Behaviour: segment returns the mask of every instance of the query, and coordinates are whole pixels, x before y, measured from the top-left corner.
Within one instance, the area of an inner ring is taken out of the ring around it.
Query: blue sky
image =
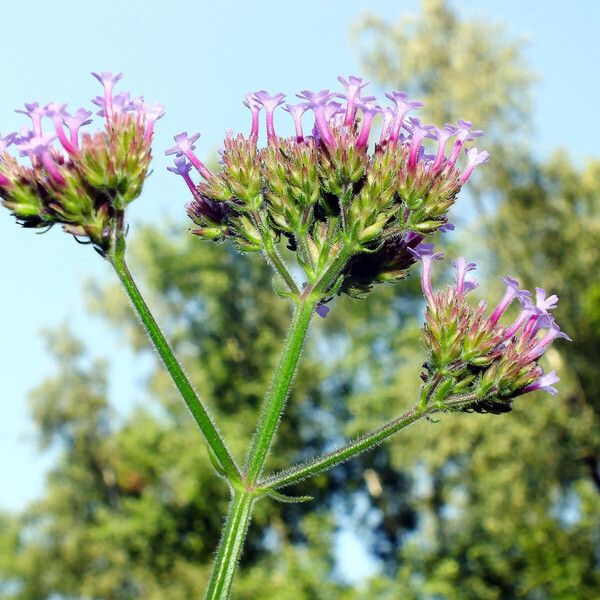
[[[183,214],[182,186],[165,169],[168,162],[160,150],[170,145],[172,134],[183,130],[203,132],[198,150],[201,156],[216,147],[227,129],[247,131],[249,113],[240,105],[245,91],[263,88],[291,93],[299,89],[332,87],[338,74],[358,73],[358,57],[349,44],[349,27],[366,10],[393,20],[419,6],[416,1],[364,0],[217,2],[197,2],[142,0],[90,2],[31,0],[26,3],[4,3],[2,13],[3,86],[0,95],[0,132],[17,130],[24,122],[13,111],[25,101],[69,101],[71,108],[89,104],[89,99],[100,92],[97,83],[88,75],[91,70],[125,71],[126,77],[121,88],[166,104],[168,112],[157,128],[154,170],[142,197],[131,206],[130,221],[134,231],[137,225]],[[110,278],[108,268],[93,251],[77,246],[57,229],[42,237],[16,227],[5,210],[0,211],[0,253],[3,285],[0,300],[1,373],[3,384],[0,400],[0,508],[18,508],[41,492],[48,458],[36,454],[27,407],[27,391],[53,370],[39,330],[68,322],[101,355],[112,357],[117,347],[120,365],[112,367],[114,399],[118,410],[131,405],[141,394],[139,387],[145,363],[128,355],[99,321],[87,315],[81,289],[85,280]],[[598,155],[600,90],[596,65],[600,63],[600,3],[594,0],[529,2],[514,0],[454,0],[463,13],[506,22],[513,35],[529,34],[530,44],[526,54],[533,69],[542,77],[536,96],[536,146],[541,155],[558,146],[566,146],[577,158]]]

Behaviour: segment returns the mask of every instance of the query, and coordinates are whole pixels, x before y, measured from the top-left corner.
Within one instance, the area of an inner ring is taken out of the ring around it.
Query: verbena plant
[[[231,501],[206,594],[208,599],[228,598],[255,502],[266,496],[285,502],[307,501],[311,498],[285,495],[281,489],[330,468],[370,448],[414,422],[447,411],[507,413],[516,397],[538,389],[555,394],[556,372],[545,373],[538,362],[549,343],[565,337],[550,314],[558,299],[537,287],[534,298],[511,277],[502,278],[507,293],[490,312],[484,300],[474,307],[467,296],[477,283],[466,275],[476,267],[462,257],[454,260],[455,282],[439,292],[432,289],[430,274],[432,262],[443,258],[425,239],[451,228],[446,214],[476,166],[488,160],[488,153],[469,146],[480,135],[467,120],[437,128],[407,114],[421,106],[401,92],[386,94],[390,104],[383,109],[361,93],[365,85],[359,77],[339,78],[346,93],[302,91],[299,104],[283,106],[293,118],[296,134],[285,139],[275,132],[274,113],[286,96],[259,91],[245,96],[252,118],[249,136],[228,134],[221,149],[219,172],[210,171],[193,152],[199,134],[180,133],[167,153],[176,157],[170,170],[182,177],[192,195],[186,211],[195,224],[191,232],[207,242],[231,242],[242,252],[261,252],[276,274],[274,291],[292,306],[293,315],[280,360],[262,404],[244,464],[237,463],[209,412],[191,385],[139,291],[126,264],[126,208],[141,192],[150,163],[154,125],[164,114],[163,108],[112,90],[122,74],[94,74],[104,87],[104,95],[93,99],[105,129],[91,133],[80,130],[91,123],[91,112],[81,108],[71,116],[64,105],[29,103],[22,112],[32,120],[32,128],[0,138],[0,194],[3,204],[25,228],[48,228],[58,223],[77,240],[91,245],[112,266],[205,439],[216,473],[230,484]],[[312,315],[325,317],[336,294],[365,298],[376,283],[399,283],[418,260],[422,263],[422,287],[426,308],[423,342],[428,352],[414,408],[337,449],[277,473],[263,472],[295,373]],[[514,322],[502,317],[515,299],[522,307]],[[259,148],[260,112],[266,115],[266,145]],[[305,135],[302,120],[307,111],[314,116],[312,129]],[[282,244],[289,249],[297,265],[291,267],[281,254]],[[372,127],[375,118],[382,122],[377,136]],[[191,177],[193,169],[200,175],[200,184]],[[12,145],[21,160],[9,153]]]

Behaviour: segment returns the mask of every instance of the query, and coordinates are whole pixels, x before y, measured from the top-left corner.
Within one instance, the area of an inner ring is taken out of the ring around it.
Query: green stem
[[[254,499],[248,492],[241,490],[234,490],[230,504],[226,522],[222,534],[210,581],[206,593],[206,600],[225,600],[229,597],[234,576],[239,557],[241,553],[245,536],[251,519],[252,507]]]
[[[285,282],[296,299],[300,296],[300,292],[295,281],[291,275],[279,253],[276,248],[270,232],[263,222],[259,214],[255,213],[253,216],[255,224],[259,230],[263,241],[263,246],[266,254],[272,266]]]
[[[217,554],[206,596],[207,600],[226,600],[229,596],[238,560],[241,553],[246,532],[251,519],[254,484],[261,472],[273,439],[297,365],[310,320],[317,301],[305,299],[301,304],[297,305],[279,363],[263,403],[247,459],[247,471],[245,477],[245,489],[234,489],[226,523]]]
[[[309,298],[296,306],[292,321],[279,363],[276,370],[270,387],[264,399],[248,455],[247,462],[246,483],[252,485],[260,475],[269,451],[275,431],[284,408],[289,389],[294,375],[307,332],[310,320],[315,308],[316,301]]]
[[[433,411],[433,409],[422,410],[414,408],[399,417],[372,431],[362,435],[355,440],[340,448],[316,458],[306,463],[287,469],[275,474],[259,483],[260,488],[277,489],[315,475],[365,451]]]
[[[115,270],[158,353],[197,423],[216,459],[229,480],[233,483],[239,483],[241,479],[240,473],[221,436],[206,409],[201,402],[178,362],[160,328],[156,322],[142,296],[127,266],[124,256],[124,248],[111,254],[108,258]]]
[[[348,244],[344,244],[335,257],[330,262],[324,271],[323,274],[315,284],[313,288],[314,294],[321,297],[327,292],[329,287],[334,283],[337,277],[354,253],[355,251],[353,247]]]
[[[322,291],[319,287],[306,290],[296,307],[280,360],[262,405],[246,462],[246,470],[243,483],[245,489],[234,489],[223,536],[221,540],[207,593],[207,600],[226,600],[229,596],[237,562],[242,550],[244,538],[251,518],[254,491],[258,490],[255,483],[261,474],[271,446],[275,432],[284,409],[289,390],[295,373],[310,321],[316,305],[322,299]],[[342,248],[339,254],[332,262],[319,282],[325,290],[332,282],[325,277],[335,278],[342,267],[346,249]],[[276,268],[287,281],[286,272],[290,280],[288,284],[293,292],[295,284],[282,262],[282,271],[277,266],[277,262],[280,258],[273,245],[271,238],[265,238],[265,248]],[[300,298],[299,292],[296,298]]]

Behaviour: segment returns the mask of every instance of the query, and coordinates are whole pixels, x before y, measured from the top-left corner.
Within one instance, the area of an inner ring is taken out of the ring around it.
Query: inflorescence
[[[368,292],[374,283],[404,278],[407,268],[416,261],[410,251],[428,235],[452,227],[447,221],[447,214],[463,184],[469,179],[475,167],[488,160],[488,153],[466,145],[483,133],[464,120],[438,128],[408,114],[422,105],[402,92],[386,93],[391,105],[383,107],[375,103],[376,97],[361,95],[366,83],[352,75],[347,80],[340,77],[345,93],[303,91],[297,95],[300,100],[298,104],[285,104],[284,93],[271,95],[264,90],[246,95],[244,103],[251,111],[250,135],[227,136],[220,154],[221,169],[213,174],[193,153],[200,134],[188,135],[186,131],[175,136],[175,146],[165,152],[175,156],[175,165],[169,169],[183,177],[193,197],[186,210],[197,226],[192,233],[209,240],[233,240],[242,251],[260,251],[283,238],[306,274],[308,286],[314,284],[324,266],[333,260],[342,247],[351,248],[350,256],[341,270],[341,276],[328,292],[342,291],[357,297]],[[292,116],[295,135],[281,138],[275,131],[274,113],[280,106]],[[267,145],[258,147],[260,112],[265,114]],[[375,118],[382,120],[372,153],[369,148]],[[309,110],[314,120],[308,134],[302,119]],[[203,179],[197,185],[190,176],[193,165]],[[461,170],[458,164],[463,151],[467,158]]]
[[[450,404],[469,411],[500,413],[511,411],[511,400],[520,395],[539,389],[556,395],[554,384],[559,381],[555,371],[545,373],[538,362],[550,344],[557,339],[570,339],[559,327],[550,312],[557,307],[558,299],[556,295],[547,296],[545,289],[536,288],[535,301],[529,291],[521,289],[518,281],[509,276],[499,278],[506,286],[505,294],[488,316],[486,301],[474,306],[467,301],[467,293],[478,285],[475,281],[467,278],[467,273],[475,269],[475,264],[460,258],[452,262],[456,270],[455,283],[436,293],[432,290],[430,275],[432,262],[443,258],[442,253],[435,253],[432,244],[421,244],[411,251],[416,259],[422,261],[422,288],[427,304],[425,325],[423,330],[425,343],[430,354],[423,376],[425,382],[423,402],[438,402],[442,408],[448,397],[455,396]],[[511,323],[503,324],[501,319],[509,307],[516,299],[521,305],[520,313]]]
[[[121,220],[125,206],[139,196],[151,159],[151,144],[155,122],[165,114],[161,104],[148,106],[141,97],[131,99],[128,92],[113,93],[114,86],[123,75],[103,72],[92,74],[103,85],[104,93],[91,101],[101,109],[96,114],[105,118],[104,130],[92,133],[79,131],[92,122],[90,111],[80,107],[73,115],[66,111],[66,104],[51,103],[42,108],[38,102],[26,103],[25,110],[17,110],[30,118],[33,126],[0,138],[0,197],[3,205],[10,210],[24,227],[46,228],[58,223],[62,224],[65,231],[92,244],[103,256],[109,250],[116,221]],[[30,165],[26,166],[9,153],[9,146],[14,146],[19,156],[29,158]],[[58,138],[59,146],[54,143]]]

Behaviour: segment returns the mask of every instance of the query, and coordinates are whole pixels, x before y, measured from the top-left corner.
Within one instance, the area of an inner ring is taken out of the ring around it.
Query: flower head
[[[46,228],[58,223],[67,232],[79,238],[87,238],[101,254],[106,255],[115,239],[110,233],[122,225],[125,206],[139,195],[148,170],[151,157],[151,141],[154,124],[163,114],[162,105],[147,106],[140,97],[132,101],[128,92],[113,95],[114,84],[121,78],[121,74],[93,73],[102,84],[106,93],[93,101],[107,118],[104,130],[80,135],[80,130],[91,123],[91,112],[81,107],[72,116],[66,109],[66,104],[51,102],[42,108],[37,102],[25,104],[25,110],[17,110],[32,120],[32,130],[25,128],[1,141],[0,148],[3,152],[0,162],[0,197],[2,204],[12,212],[20,223],[27,227]],[[18,154],[31,158],[31,167],[25,167],[6,151],[10,144],[15,144]],[[53,125],[54,133],[41,127],[47,120]],[[60,145],[53,143],[57,137]]]
[[[461,410],[499,413],[509,411],[514,397],[539,389],[555,395],[556,390],[552,385],[559,381],[554,370],[545,375],[538,361],[548,346],[557,339],[569,339],[545,309],[556,306],[556,296],[548,302],[542,289],[537,295],[541,307],[532,305],[530,292],[520,288],[518,281],[510,277],[501,278],[507,286],[506,293],[490,317],[486,317],[487,303],[483,301],[474,307],[467,301],[465,273],[475,269],[475,264],[460,258],[453,262],[457,272],[454,285],[434,293],[426,282],[422,285],[427,302],[426,322],[424,329],[425,342],[430,353],[425,380],[438,377],[451,377],[445,388],[446,398],[438,401],[448,408],[456,406]],[[508,328],[499,322],[500,314],[513,299],[518,299],[523,308],[521,316]],[[426,247],[425,254],[430,255],[434,250]],[[423,271],[428,267],[424,261]]]
[[[460,139],[461,148],[479,134],[467,121],[437,128],[407,114],[423,105],[403,92],[388,92],[389,105],[382,107],[374,96],[360,96],[366,84],[360,77],[339,78],[344,92],[302,90],[297,95],[299,102],[283,105],[294,124],[294,136],[278,136],[273,123],[273,113],[284,101],[284,93],[271,94],[264,90],[245,95],[243,102],[252,112],[250,136],[227,134],[220,152],[220,170],[211,174],[194,154],[194,139],[181,133],[167,153],[186,157],[205,178],[192,193],[225,206],[226,224],[216,232],[213,225],[197,217],[197,234],[211,239],[229,238],[243,251],[258,251],[279,240],[284,240],[297,259],[308,280],[312,281],[328,253],[350,241],[356,250],[341,269],[335,291],[361,297],[377,283],[401,280],[415,262],[415,252],[428,271],[434,253],[420,255],[427,246],[427,235],[449,230],[448,212],[475,165],[488,159],[486,153],[468,150],[464,172],[447,156],[446,149],[451,138]],[[267,146],[259,147],[259,115],[263,109],[266,114]],[[471,290],[475,283],[462,277],[461,292]],[[429,152],[427,143],[432,139],[438,143],[434,152]],[[372,137],[378,141],[371,150],[368,143]],[[345,106],[336,99],[341,97],[345,99]]]

